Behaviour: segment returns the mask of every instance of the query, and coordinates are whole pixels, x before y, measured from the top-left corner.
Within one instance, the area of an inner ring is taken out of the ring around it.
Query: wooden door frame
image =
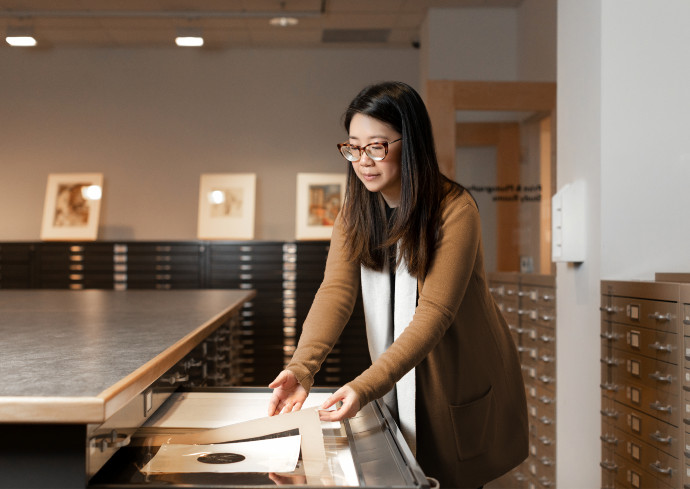
[[[427,106],[432,123],[438,161],[442,173],[455,180],[455,163],[456,147],[464,145],[460,134],[469,127],[462,128],[456,122],[456,110],[488,111],[517,111],[540,112],[554,120],[556,104],[556,84],[551,82],[498,82],[435,80],[428,80],[426,86]],[[497,211],[497,271],[519,271],[518,206],[501,206]],[[494,134],[495,145],[505,151],[497,156],[497,184],[518,182],[515,178],[516,167],[514,161],[519,161],[519,132],[506,126]],[[550,262],[550,202],[553,188],[542,188],[540,236],[542,246],[539,261],[543,269],[545,263]],[[493,133],[485,127],[484,137]],[[499,143],[500,136],[504,137],[503,142]]]

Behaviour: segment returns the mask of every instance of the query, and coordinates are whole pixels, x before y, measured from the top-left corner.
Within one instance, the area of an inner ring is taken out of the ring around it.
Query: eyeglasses
[[[337,144],[338,149],[344,158],[351,162],[356,162],[360,160],[363,152],[371,159],[375,161],[380,161],[384,159],[388,152],[388,145],[399,141],[403,138],[400,138],[390,142],[374,142],[362,147],[346,143]]]

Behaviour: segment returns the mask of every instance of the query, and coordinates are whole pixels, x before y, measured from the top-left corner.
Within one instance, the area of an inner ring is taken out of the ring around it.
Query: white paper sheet
[[[168,473],[189,473],[203,472],[224,473],[257,472],[261,473],[278,472],[288,473],[294,471],[297,465],[300,449],[301,435],[245,442],[228,443],[204,445],[168,444],[163,445],[153,458],[142,468],[142,472],[147,474]],[[206,463],[217,462],[224,459],[226,463]]]

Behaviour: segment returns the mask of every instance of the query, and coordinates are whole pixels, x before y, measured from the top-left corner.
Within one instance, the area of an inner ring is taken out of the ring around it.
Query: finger
[[[279,399],[275,395],[270,398],[268,409],[268,416],[272,416],[277,413],[276,412],[279,403]]]
[[[286,402],[284,406],[281,410],[281,414],[291,412],[293,405],[293,401],[290,400]]]
[[[293,412],[301,410],[302,407],[302,403],[300,402],[296,402],[293,406],[291,412]]]
[[[341,394],[340,390],[338,390],[330,396],[324,402],[321,406],[321,409],[328,409],[339,401],[343,399],[345,397]]]
[[[288,375],[286,371],[282,371],[269,385],[268,387],[272,389],[274,389],[281,386],[286,383],[287,379],[287,375]]]

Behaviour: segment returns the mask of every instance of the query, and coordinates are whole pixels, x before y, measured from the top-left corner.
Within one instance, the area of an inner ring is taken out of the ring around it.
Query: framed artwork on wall
[[[249,240],[254,239],[256,183],[256,174],[240,174],[229,173],[225,174],[202,174],[200,180],[199,208],[198,213],[198,230],[197,234],[199,239],[228,239]]]
[[[48,178],[41,231],[41,240],[97,240],[103,184],[103,174],[97,173],[63,173],[61,174],[50,174]]]
[[[300,240],[317,239],[330,239],[335,218],[340,210],[344,199],[347,178],[346,174],[332,173],[297,173],[297,204],[296,227],[296,239]]]

